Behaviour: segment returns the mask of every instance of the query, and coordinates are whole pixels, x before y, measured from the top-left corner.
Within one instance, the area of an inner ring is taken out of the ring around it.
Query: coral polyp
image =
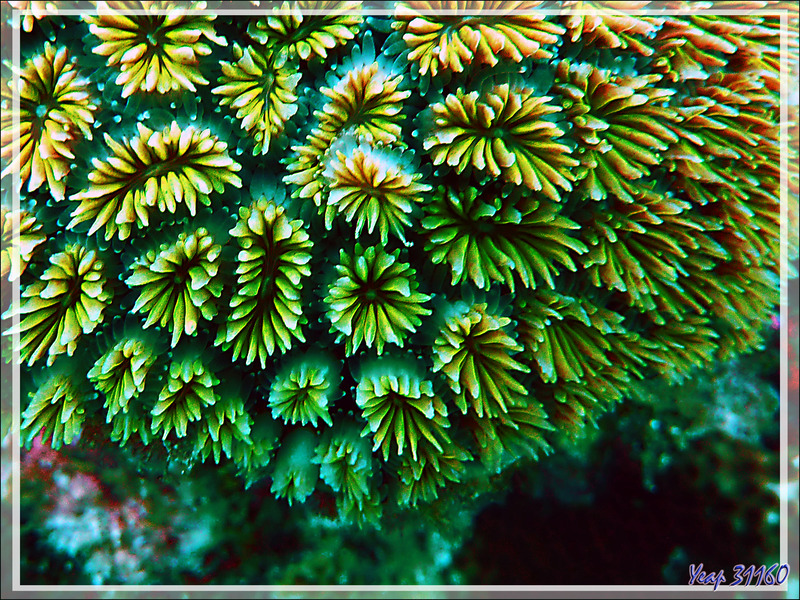
[[[211,54],[211,46],[201,41],[202,37],[216,44],[226,43],[214,31],[213,16],[192,14],[192,10],[205,8],[205,2],[182,4],[167,2],[142,0],[98,2],[98,14],[84,16],[90,31],[100,43],[91,50],[97,55],[108,56],[107,65],[118,68],[120,72],[114,82],[122,87],[121,96],[125,98],[137,92],[163,94],[185,90],[196,92],[197,86],[209,83],[200,70],[200,58]]]
[[[319,478],[319,466],[313,462],[316,443],[314,432],[306,429],[297,429],[287,435],[276,455],[273,479],[271,489],[272,493],[279,498],[285,497],[291,506],[294,501],[302,503],[313,493]]]
[[[207,411],[207,415],[200,423],[195,445],[195,452],[205,461],[208,457],[213,455],[215,464],[219,464],[223,455],[232,460],[243,462],[244,454],[251,451],[253,442],[250,436],[252,420],[244,407],[244,401],[240,396],[221,396]]]
[[[219,79],[220,85],[211,91],[224,97],[219,103],[234,109],[243,129],[249,132],[253,131],[255,143],[254,152],[264,154],[269,151],[271,142],[283,132],[286,124],[297,111],[297,99],[296,90],[301,77],[299,73],[293,73],[284,60],[249,46],[243,50],[238,46],[234,46],[233,53],[237,63],[222,62],[223,75]]]
[[[238,221],[231,233],[241,247],[236,270],[238,286],[230,303],[231,311],[218,331],[215,344],[227,349],[233,348],[233,359],[243,357],[248,365],[258,358],[263,368],[269,356],[278,351],[282,354],[291,348],[294,340],[305,341],[301,327],[306,321],[302,313],[301,296],[303,280],[310,275],[309,261],[312,244],[301,220],[289,220],[284,208],[262,197],[250,206],[240,208]]]
[[[212,299],[220,297],[222,287],[217,275],[219,269],[221,248],[206,229],[201,228],[189,234],[181,233],[175,243],[162,245],[158,252],[150,251],[134,263],[131,274],[126,280],[126,284],[133,289],[142,288],[132,309],[134,313],[141,312],[147,316],[143,326],[147,328],[157,324],[168,329],[172,333],[171,344],[174,348],[183,334],[194,335],[202,318],[208,320],[216,314],[217,308]]]
[[[33,57],[19,70],[20,86],[18,91],[19,113],[14,110],[13,101],[15,93],[13,79],[2,79],[1,88],[3,109],[0,121],[0,156],[8,162],[2,173],[3,178],[18,169],[21,187],[27,184],[27,192],[37,191],[45,182],[54,199],[61,200],[65,194],[65,178],[71,169],[76,144],[83,139],[92,140],[92,126],[96,109],[89,80],[80,76],[76,67],[77,59],[72,57],[66,47],[57,47],[46,41],[43,52]],[[18,154],[13,154],[15,139],[19,146]]]
[[[106,240],[117,234],[120,240],[128,239],[134,229],[149,226],[151,211],[175,213],[179,204],[185,205],[193,216],[197,212],[197,203],[209,205],[211,192],[223,193],[226,183],[240,188],[241,180],[235,173],[242,167],[228,156],[226,143],[218,140],[209,129],[199,130],[191,126],[182,129],[175,121],[159,132],[137,123],[137,135],[120,143],[105,134],[105,140],[112,153],[107,160],[92,159],[93,170],[89,175],[89,187],[69,198],[80,203],[71,214],[72,218],[67,227],[71,229],[87,221],[93,220],[89,235],[104,227]]]
[[[107,421],[111,422],[118,413],[128,413],[130,402],[143,392],[147,375],[156,359],[154,348],[143,339],[131,336],[123,339],[105,352],[94,364],[87,374],[88,379],[93,383],[96,389],[105,395],[105,405],[108,409]]]
[[[341,262],[336,268],[338,277],[329,289],[325,301],[330,307],[327,315],[332,325],[331,330],[338,333],[338,339],[345,339],[345,350],[348,355],[355,353],[363,343],[368,348],[374,347],[379,355],[383,353],[385,344],[392,343],[402,347],[407,334],[415,332],[421,323],[420,316],[429,315],[431,311],[423,306],[431,297],[417,291],[418,284],[414,277],[415,272],[407,263],[399,262],[399,251],[390,254],[375,246],[364,248],[357,244],[354,255],[350,255],[343,250],[340,257]]]
[[[336,156],[331,158],[323,174],[328,182],[329,193],[327,201],[326,220],[329,226],[334,214],[343,216],[349,222],[355,221],[355,235],[359,236],[364,228],[370,234],[377,228],[380,233],[382,243],[386,244],[390,232],[405,242],[404,227],[412,227],[411,213],[416,205],[421,202],[423,193],[429,191],[429,186],[418,181],[422,175],[414,171],[413,166],[403,155],[380,147],[376,148],[364,143],[357,145],[332,146],[330,152]]]
[[[614,350],[611,340],[619,338],[625,334],[622,315],[607,309],[601,309],[591,303],[547,290],[543,290],[522,300],[518,330],[520,339],[529,353],[530,360],[543,382],[554,383],[559,380],[578,382],[590,375],[596,376],[612,367],[611,357]],[[628,365],[627,372],[633,371],[634,365]]]
[[[338,394],[335,370],[332,362],[321,357],[311,355],[296,364],[289,365],[277,375],[270,390],[269,403],[274,419],[282,418],[288,424],[294,424],[299,421],[303,426],[309,422],[316,428],[318,419],[333,426],[329,406]]]
[[[166,475],[228,471],[256,489],[320,515],[364,523],[415,505],[448,506],[460,489],[468,497],[501,483],[499,472],[571,448],[601,416],[613,423],[651,381],[678,382],[725,359],[759,349],[780,301],[781,193],[789,192],[789,214],[796,214],[796,156],[781,154],[781,14],[797,15],[782,4],[751,14],[765,3],[730,3],[722,17],[705,10],[682,11],[683,4],[592,2],[399,1],[382,11],[359,1],[248,3],[187,3],[132,0],[94,3],[86,14],[43,15],[37,2],[22,27],[21,64],[2,82],[2,278],[22,292],[3,315],[7,343],[19,338],[24,444],[94,444]],[[796,236],[788,243],[789,273],[797,260]],[[782,44],[796,58],[796,34]]]
[[[422,0],[397,3],[393,27],[402,33],[402,38],[410,50],[408,60],[417,62],[419,75],[436,75],[442,70],[460,72],[473,62],[494,67],[502,59],[509,59],[517,63],[526,58],[543,59],[552,58],[552,53],[546,48],[557,43],[565,31],[563,27],[546,19],[535,11],[543,2],[519,1],[506,2],[494,1],[458,0],[429,1]]]
[[[668,127],[670,121],[675,119],[674,110],[667,106],[666,99],[674,94],[674,90],[656,86],[662,76],[655,74],[632,77],[618,77],[588,64],[578,64],[562,61],[557,68],[556,83],[552,90],[562,96],[569,107],[565,112],[572,123],[574,134],[578,142],[581,165],[580,188],[584,195],[596,200],[607,197],[609,192],[625,201],[631,202],[630,191],[634,182],[650,174],[648,166],[658,164],[661,160],[659,153],[668,149],[668,142],[676,142],[676,136]]]
[[[525,457],[537,459],[539,453],[548,454],[552,452],[552,448],[545,437],[545,433],[556,429],[540,402],[527,405],[512,406],[504,413],[491,417],[471,419],[471,427],[478,446],[478,453],[481,460],[488,469],[498,471],[503,465]]]
[[[320,464],[320,477],[334,492],[341,493],[338,500],[342,512],[346,513],[353,509],[363,510],[364,504],[370,494],[370,480],[374,474],[373,461],[368,440],[359,436],[360,429],[353,421],[337,424],[336,428],[327,434],[317,447],[314,462]]]
[[[440,331],[434,345],[433,370],[444,374],[454,395],[453,399],[462,413],[473,412],[479,417],[486,415],[491,417],[508,412],[508,408],[526,396],[527,391],[515,375],[515,371],[524,373],[529,370],[512,356],[523,349],[506,330],[511,323],[509,317],[499,317],[489,313],[487,303],[470,306],[460,305],[452,307],[451,312]]]
[[[728,38],[731,34],[740,35],[751,27],[750,17],[744,15],[739,19],[717,17],[710,21],[702,17],[677,18],[673,17],[665,18],[663,24],[656,33],[654,44],[657,49],[657,57],[653,63],[654,70],[663,72],[666,77],[674,81],[703,80],[713,71],[726,65],[729,56],[736,52],[738,45]]]
[[[367,367],[359,382],[356,392],[356,401],[367,424],[362,434],[370,432],[374,441],[373,451],[380,450],[385,461],[393,450],[398,455],[403,455],[405,449],[410,449],[412,460],[417,461],[419,447],[431,446],[440,452],[444,451],[442,444],[451,441],[445,430],[450,426],[444,402],[434,394],[431,381],[421,380],[412,368],[399,363],[390,366],[385,374],[378,371],[379,363],[375,363]]]
[[[30,402],[22,415],[21,431],[24,442],[29,445],[34,438],[40,435],[43,441],[49,441],[53,448],[58,449],[63,445],[71,443],[80,436],[86,416],[85,404],[88,395],[85,381],[72,376],[70,364],[55,365],[53,371],[31,396]]]
[[[566,231],[579,228],[577,224],[558,214],[558,207],[552,203],[523,197],[514,199],[488,193],[481,198],[476,188],[470,188],[461,193],[441,186],[434,196],[434,200],[426,205],[423,223],[428,240],[425,246],[433,263],[447,262],[450,267],[453,285],[470,279],[477,288],[489,290],[493,282],[503,282],[513,292],[515,288],[515,273],[526,287],[535,288],[538,280],[542,280],[550,287],[555,287],[554,278],[559,272],[557,262],[574,272],[576,267],[569,250],[580,255],[587,250],[581,241],[570,236]]]
[[[639,195],[639,202],[634,205],[618,201],[610,205],[606,214],[597,216],[585,224],[589,251],[581,258],[587,273],[594,285],[617,290],[627,298],[629,304],[637,306],[642,312],[654,311],[658,307],[660,311],[675,312],[681,310],[670,306],[670,301],[677,303],[686,301],[680,289],[679,277],[687,273],[687,249],[698,249],[702,234],[686,220],[685,213],[691,206],[687,203],[673,200],[651,193]]]
[[[449,443],[441,450],[423,453],[418,460],[407,455],[403,457],[398,474],[401,485],[397,495],[399,504],[408,504],[415,506],[421,501],[426,504],[432,502],[438,498],[438,488],[444,487],[450,482],[458,483],[465,469],[464,463],[472,458],[469,453],[455,444]]]
[[[585,46],[599,48],[609,48],[634,51],[645,56],[651,56],[655,51],[648,43],[648,38],[652,37],[662,24],[662,20],[657,17],[637,15],[626,12],[646,8],[648,2],[636,1],[632,2],[606,1],[601,2],[581,1],[567,1],[559,4],[562,9],[575,12],[562,16],[560,21],[567,30],[563,37],[573,43],[579,43]]]
[[[487,171],[493,177],[527,187],[557,201],[561,198],[558,188],[570,192],[574,177],[569,169],[578,164],[569,154],[569,147],[554,140],[563,136],[563,131],[544,117],[560,112],[561,108],[550,103],[552,97],[536,95],[533,89],[512,87],[509,83],[493,86],[485,95],[474,91],[467,93],[461,88],[446,97],[444,102],[432,106],[436,126],[424,142],[424,147],[430,154],[434,165],[447,164],[461,174],[469,165],[480,171]]]
[[[220,382],[206,366],[201,358],[186,358],[179,361],[171,361],[165,383],[152,410],[152,433],[157,434],[161,432],[164,440],[172,433],[179,438],[186,436],[189,423],[199,421],[204,413],[208,415],[207,408],[213,405],[220,399],[213,388]]]
[[[57,356],[65,352],[70,356],[74,355],[80,336],[91,333],[102,323],[104,310],[111,304],[112,296],[105,272],[105,266],[95,250],[90,250],[79,244],[70,244],[62,251],[50,256],[50,264],[37,281],[26,287],[22,294],[23,301],[18,310],[21,320],[18,326],[7,330],[6,335],[20,333],[20,360],[27,361],[29,366],[46,356],[48,365],[52,365]],[[13,305],[7,314],[15,312]]]
[[[47,237],[42,231],[42,224],[38,222],[35,216],[26,211],[20,211],[16,212],[2,207],[0,211],[0,227],[2,227],[2,251],[0,251],[0,277],[6,278],[10,281],[16,281],[26,269],[38,247],[46,241]]]
[[[344,1],[332,0],[316,1],[300,0],[295,2],[283,2],[273,10],[273,14],[251,21],[247,30],[249,36],[283,58],[298,58],[305,60],[328,58],[328,51],[353,39],[358,31],[363,20],[360,11],[362,2],[350,0]],[[320,11],[315,14],[309,14],[309,10]]]

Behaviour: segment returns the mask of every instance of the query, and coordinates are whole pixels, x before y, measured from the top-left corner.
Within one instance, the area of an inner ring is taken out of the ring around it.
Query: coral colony
[[[6,191],[19,172],[21,212],[3,206],[2,278],[21,284],[20,306],[3,307],[5,335],[19,334],[23,381],[22,443],[114,444],[163,464],[211,461],[236,470],[247,483],[267,482],[275,496],[297,504],[317,492],[333,496],[343,519],[377,519],[385,506],[422,504],[576,437],[645,378],[677,381],[724,358],[757,349],[779,298],[779,14],[747,14],[764,2],[718,2],[713,8],[736,9],[736,15],[672,14],[688,2],[632,3],[669,12],[624,14],[613,3],[425,1],[386,2],[387,16],[370,15],[365,3],[351,1],[254,3],[100,2],[84,16],[46,15],[41,2],[10,2],[23,10],[18,91],[9,64],[2,81],[2,153]],[[256,13],[238,16],[213,11],[245,5]]]

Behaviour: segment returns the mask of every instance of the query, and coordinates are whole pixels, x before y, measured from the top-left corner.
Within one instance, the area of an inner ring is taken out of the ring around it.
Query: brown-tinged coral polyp
[[[67,47],[57,47],[46,41],[43,52],[26,61],[18,73],[20,85],[18,92],[19,113],[15,114],[13,107],[15,78],[2,79],[1,88],[3,108],[0,129],[1,157],[8,162],[2,173],[3,178],[15,171],[19,172],[21,186],[27,185],[27,192],[33,192],[46,183],[50,192],[57,201],[63,199],[65,194],[65,179],[75,158],[74,146],[83,139],[92,140],[95,105],[90,81],[79,74],[76,57],[71,57]],[[18,153],[13,154],[15,144],[19,144]]]
[[[445,0],[441,1],[415,1],[399,3],[395,15],[396,19],[392,26],[402,33],[404,41],[410,49],[408,59],[415,62],[421,75],[436,75],[442,70],[460,72],[474,62],[481,65],[496,66],[502,58],[519,63],[525,58],[546,59],[553,57],[548,47],[557,43],[565,32],[564,28],[537,13],[536,9],[543,2],[517,1],[510,2],[465,0]]]
[[[122,87],[121,96],[125,98],[136,92],[163,94],[185,90],[196,92],[197,86],[209,83],[200,70],[200,59],[211,54],[211,47],[200,39],[220,44],[225,42],[216,35],[212,23],[215,17],[204,14],[192,14],[193,9],[205,9],[205,2],[193,3],[180,3],[142,0],[124,1],[98,2],[98,14],[84,16],[91,32],[100,42],[92,51],[97,54],[108,57],[107,64],[120,69],[114,83]]]
[[[105,239],[111,239],[115,234],[121,239],[129,238],[133,230],[149,226],[152,211],[175,213],[179,205],[185,205],[191,215],[196,214],[198,203],[209,205],[212,192],[222,192],[226,184],[241,187],[241,179],[235,174],[241,167],[227,154],[227,144],[212,134],[210,129],[200,130],[193,126],[181,128],[175,120],[161,131],[154,131],[141,123],[137,123],[137,135],[119,142],[105,134],[105,141],[112,153],[106,160],[92,159],[93,170],[88,176],[89,186],[69,198],[80,203],[72,212],[68,228],[72,229],[82,223],[93,220],[88,234],[104,229]]]

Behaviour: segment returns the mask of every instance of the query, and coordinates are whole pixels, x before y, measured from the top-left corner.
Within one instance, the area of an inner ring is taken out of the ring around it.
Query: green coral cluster
[[[55,445],[76,442],[87,423],[96,436],[168,461],[228,463],[249,482],[268,481],[275,496],[293,502],[332,496],[342,518],[375,519],[385,506],[433,502],[446,489],[473,485],[516,460],[551,452],[557,441],[574,438],[645,378],[680,379],[729,355],[761,347],[761,330],[778,303],[780,170],[778,68],[781,3],[774,14],[674,15],[669,11],[627,15],[591,2],[563,4],[594,14],[558,14],[541,2],[407,1],[389,3],[389,16],[372,15],[360,1],[263,5],[251,16],[211,15],[222,3],[104,2],[96,14],[63,17],[46,42],[38,21],[25,20],[20,113],[12,116],[13,80],[2,79],[4,187],[19,169],[23,214],[3,217],[3,237],[20,239],[3,252],[3,276],[21,280],[23,302],[4,315],[21,317],[18,326],[25,389],[42,380],[23,404],[23,438],[28,444],[41,433]]]

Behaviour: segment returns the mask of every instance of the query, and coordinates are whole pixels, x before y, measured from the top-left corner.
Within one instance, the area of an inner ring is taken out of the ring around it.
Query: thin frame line
[[[466,585],[440,586],[391,585],[361,586],[324,586],[253,585],[235,586],[93,585],[56,586],[22,585],[20,581],[20,459],[19,430],[21,401],[20,392],[19,332],[12,336],[14,347],[14,363],[12,371],[13,409],[12,438],[12,517],[14,521],[12,559],[16,551],[16,560],[13,565],[12,591],[49,591],[53,590],[88,591],[318,591],[326,590],[339,591],[572,591],[690,591],[694,593],[715,592],[712,586],[532,586],[470,586]],[[780,97],[780,169],[781,173],[780,222],[780,317],[781,321],[780,392],[781,446],[780,469],[781,488],[780,519],[780,547],[781,563],[788,560],[788,283],[787,243],[788,239],[788,158],[787,154],[788,98],[788,9],[760,9],[747,11],[747,14],[781,17]],[[462,11],[442,10],[416,11],[423,15],[507,16],[511,14],[561,16],[567,15],[594,16],[599,11],[535,9],[531,10],[470,10]],[[741,10],[645,10],[609,11],[600,14],[614,14],[660,16],[694,15],[731,16],[743,14]],[[170,11],[120,10],[105,8],[95,11],[80,9],[46,9],[42,12],[46,15],[81,16],[87,14],[118,14],[133,15],[164,14]],[[293,15],[296,11],[266,8],[241,9],[191,10],[192,14],[233,16],[252,15]],[[33,14],[30,9],[22,10],[12,8],[12,53],[14,66],[20,67],[20,16]],[[303,14],[315,15],[336,14],[363,14],[369,16],[394,16],[394,10],[366,8],[361,11],[328,11],[316,9],[304,10]],[[728,585],[719,586],[719,591],[758,591],[779,592],[788,590],[788,580],[783,585],[766,588],[732,588]],[[15,131],[19,131],[19,69],[14,72],[16,91],[13,99]],[[13,172],[13,206],[17,212],[20,207],[20,169]],[[18,308],[20,303],[21,282],[19,277],[12,288],[12,300]],[[13,140],[15,155],[19,155],[19,137],[17,132]],[[13,326],[18,329],[20,315],[14,310],[12,320]]]

